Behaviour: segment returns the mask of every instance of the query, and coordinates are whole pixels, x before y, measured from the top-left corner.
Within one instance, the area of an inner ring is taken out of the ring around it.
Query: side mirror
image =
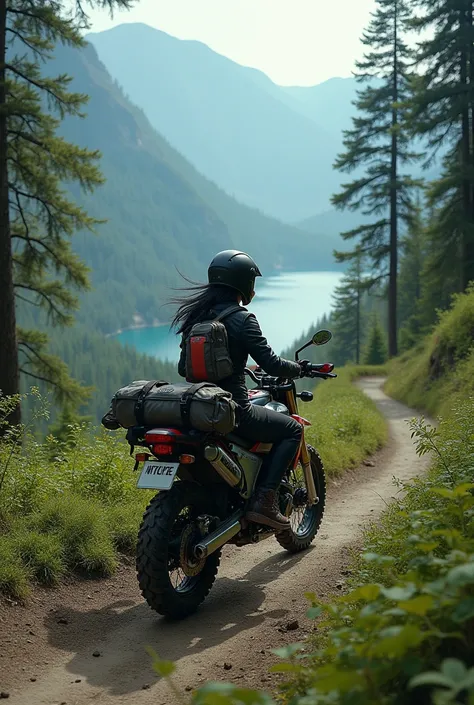
[[[318,330],[313,336],[312,339],[312,345],[320,346],[328,343],[332,338],[332,333],[328,330]]]
[[[320,346],[325,344],[329,342],[332,337],[332,333],[328,330],[323,329],[318,331],[313,335],[311,340],[296,351],[295,356],[295,360],[298,361],[299,355],[303,350],[312,345]]]

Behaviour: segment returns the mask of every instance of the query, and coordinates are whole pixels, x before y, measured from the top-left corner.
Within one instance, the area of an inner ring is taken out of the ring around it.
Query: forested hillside
[[[193,278],[202,277],[209,259],[217,250],[232,246],[251,250],[268,274],[276,264],[292,269],[306,268],[313,260],[321,270],[334,267],[332,256],[333,243],[327,238],[317,239],[239,204],[202,176],[161,137],[152,129],[144,115],[128,101],[100,63],[93,47],[89,46],[83,51],[56,48],[56,61],[48,68],[52,73],[59,67],[74,77],[72,87],[90,96],[86,119],[68,118],[61,127],[68,140],[102,151],[101,167],[107,182],[92,195],[85,196],[75,193],[93,216],[107,219],[107,223],[97,228],[98,238],[85,233],[75,239],[75,249],[91,268],[93,291],[83,296],[79,319],[87,325],[106,333],[131,324],[136,313],[148,322],[169,320],[169,311],[160,308],[179,279],[175,268]]]

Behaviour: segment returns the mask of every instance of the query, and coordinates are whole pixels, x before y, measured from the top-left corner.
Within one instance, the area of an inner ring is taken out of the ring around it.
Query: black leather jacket
[[[268,374],[275,376],[290,378],[298,377],[302,371],[299,364],[293,361],[286,360],[276,355],[263,335],[255,315],[242,307],[242,311],[238,311],[225,318],[223,322],[227,330],[230,354],[234,367],[234,374],[218,383],[221,388],[232,393],[234,399],[240,406],[245,407],[249,404],[244,371],[249,355]],[[212,320],[232,304],[231,300],[217,304],[204,320]],[[181,376],[185,378],[185,348],[182,341],[178,371]]]

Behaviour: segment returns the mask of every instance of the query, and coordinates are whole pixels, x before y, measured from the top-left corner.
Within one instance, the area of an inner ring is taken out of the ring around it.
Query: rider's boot
[[[290,529],[290,520],[280,512],[277,501],[277,493],[274,489],[257,488],[246,515],[246,519],[252,522],[268,526],[281,531]]]

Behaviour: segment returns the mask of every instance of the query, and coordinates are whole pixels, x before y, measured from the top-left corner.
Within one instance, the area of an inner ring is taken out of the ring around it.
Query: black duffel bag
[[[225,391],[214,384],[206,382],[195,384],[182,383],[172,384],[156,381],[135,381],[117,391],[112,400],[110,411],[102,418],[102,423],[107,429],[128,428],[135,426],[175,426],[179,428],[191,428],[206,432],[215,432],[225,435],[233,431],[236,425],[236,405],[230,392]]]

